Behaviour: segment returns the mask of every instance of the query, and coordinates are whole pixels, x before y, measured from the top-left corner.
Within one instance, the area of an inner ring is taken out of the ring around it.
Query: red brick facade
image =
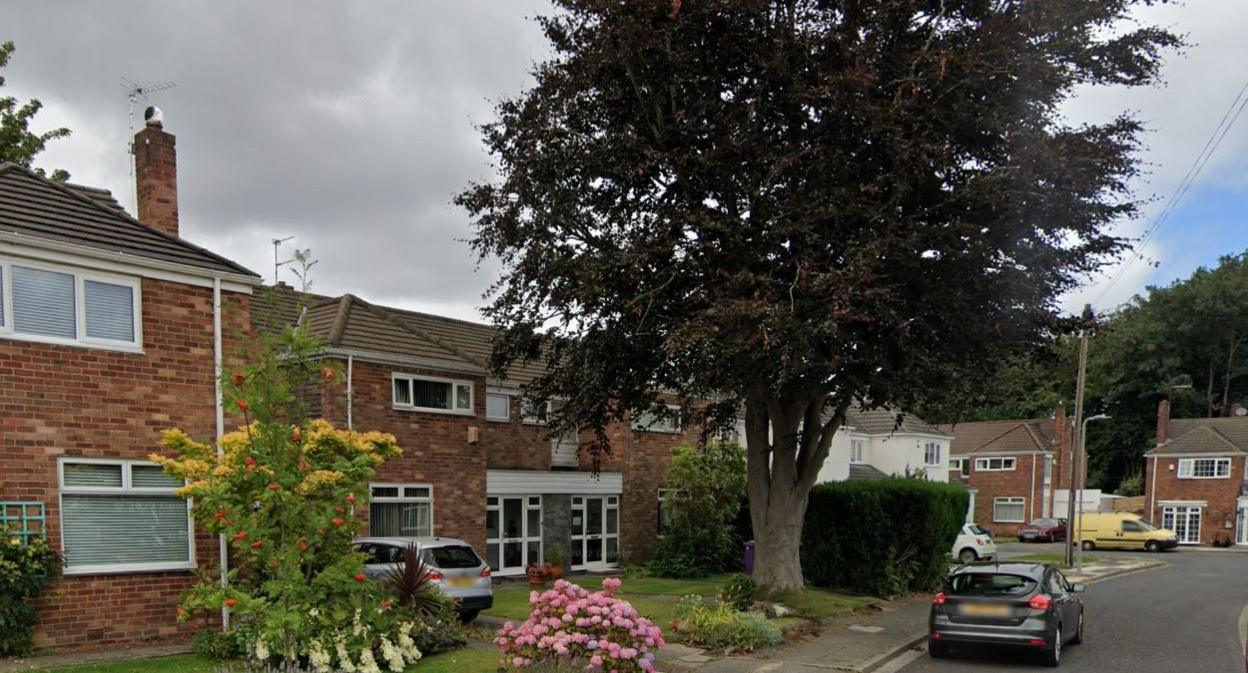
[[[1015,459],[1015,469],[1003,471],[976,471],[974,463],[977,457],[971,456],[963,457],[972,463],[966,484],[975,490],[974,522],[990,530],[996,536],[1009,536],[1015,534],[1025,523],[994,520],[994,499],[1004,497],[1023,497],[1023,520],[1030,521],[1043,515],[1043,498],[1050,497],[1043,488],[1044,455],[1033,454],[1029,455],[1007,456]],[[990,457],[982,456],[984,460]]]
[[[179,236],[175,136],[164,131],[160,124],[149,124],[134,137],[135,164],[137,187],[137,215],[141,222],[175,237]]]
[[[40,344],[13,339],[0,340],[0,471],[0,500],[40,501],[46,506],[48,541],[59,548],[61,539],[57,467],[59,457],[142,458],[159,449],[161,431],[178,426],[197,438],[209,439],[215,431],[212,289],[147,278],[142,281],[143,353],[128,353],[92,348]],[[174,615],[179,595],[195,579],[190,571],[64,577],[56,582],[41,601],[36,643],[41,648],[95,647],[165,638],[179,634]],[[228,353],[235,347],[229,337],[249,330],[249,296],[223,292],[223,328]],[[201,565],[214,562],[218,554],[214,539],[198,539],[196,554]]]
[[[1178,463],[1180,458],[1176,456],[1162,456],[1145,458],[1145,487],[1147,512],[1145,516],[1159,526],[1163,524],[1163,509],[1167,503],[1201,503],[1199,543],[1211,545],[1218,536],[1225,536],[1234,540],[1238,498],[1245,474],[1245,457],[1226,455],[1230,460],[1230,475],[1225,478],[1203,479],[1179,478]]]

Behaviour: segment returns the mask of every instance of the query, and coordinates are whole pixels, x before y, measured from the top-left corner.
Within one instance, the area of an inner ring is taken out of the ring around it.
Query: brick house
[[[217,435],[220,415],[215,388],[216,357],[236,349],[231,336],[248,329],[250,295],[260,279],[250,271],[179,237],[174,139],[156,120],[135,136],[139,218],[129,216],[107,191],[53,182],[12,164],[0,164],[0,379],[0,528],[14,534],[43,535],[66,559],[63,575],[42,597],[35,645],[42,648],[96,647],[168,637],[178,633],[173,616],[180,593],[193,582],[196,567],[212,566],[218,556],[216,540],[194,534],[186,503],[171,494],[177,485],[144,458],[159,446],[161,430],[176,426],[202,438]]]
[[[698,432],[671,421],[647,421],[608,428],[612,449],[595,476],[576,436],[549,438],[542,421],[545,413],[522,408],[522,388],[539,372],[533,365],[512,367],[504,381],[489,377],[486,370],[496,328],[481,324],[372,304],[352,295],[329,297],[302,293],[280,286],[260,291],[252,314],[260,330],[299,321],[326,345],[325,356],[340,363],[346,374],[345,391],[319,395],[310,411],[343,426],[394,433],[405,454],[379,467],[367,518],[368,534],[380,536],[443,536],[463,539],[482,552],[498,576],[522,574],[529,563],[543,561],[551,545],[561,545],[573,570],[605,570],[648,559],[657,535],[660,505],[671,447],[683,442],[696,443]]]
[[[1147,517],[1160,526],[1175,531],[1181,544],[1211,544],[1220,537],[1241,545],[1248,544],[1248,503],[1245,464],[1248,457],[1248,417],[1170,419],[1169,403],[1163,399],[1158,408],[1155,447],[1145,454],[1145,480]]]
[[[953,436],[949,466],[950,480],[967,486],[972,495],[972,521],[989,529],[996,535],[1012,535],[1032,519],[1052,517],[1064,518],[1064,513],[1055,511],[1055,492],[1066,487],[1066,471],[1062,467],[1069,464],[1071,447],[1071,430],[1063,406],[1059,405],[1051,419],[970,422],[938,426],[941,431]]]

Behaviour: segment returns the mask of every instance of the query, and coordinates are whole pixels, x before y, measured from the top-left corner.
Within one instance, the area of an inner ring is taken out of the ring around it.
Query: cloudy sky
[[[69,170],[76,182],[109,188],[132,210],[132,194],[127,151],[127,105],[122,76],[143,84],[173,80],[177,87],[152,96],[166,114],[166,129],[178,136],[181,225],[185,237],[233,258],[272,280],[272,237],[296,235],[283,251],[309,247],[320,261],[314,270],[314,290],[329,294],[351,291],[369,300],[472,319],[496,268],[478,268],[463,240],[470,234],[465,215],[449,202],[470,180],[488,178],[491,170],[474,125],[491,118],[491,100],[520,93],[530,82],[529,67],[548,52],[531,17],[549,9],[543,0],[457,0],[453,2],[140,2],[7,2],[0,10],[0,38],[18,44],[3,94],[44,101],[37,129],[67,126],[75,133],[43,153],[38,165]],[[1122,224],[1120,234],[1137,237],[1150,226],[1248,76],[1236,65],[1248,62],[1248,3],[1241,0],[1190,0],[1187,6],[1152,7],[1139,17],[1188,35],[1192,47],[1168,59],[1164,89],[1092,91],[1067,106],[1071,120],[1099,120],[1130,109],[1146,122],[1148,174],[1136,184],[1139,195],[1158,197],[1141,221]],[[1248,117],[1247,113],[1231,131],[1182,202],[1135,262],[1106,290],[1109,271],[1066,300],[1071,308],[1094,299],[1105,309],[1154,284],[1167,283],[1224,254],[1248,250]]]

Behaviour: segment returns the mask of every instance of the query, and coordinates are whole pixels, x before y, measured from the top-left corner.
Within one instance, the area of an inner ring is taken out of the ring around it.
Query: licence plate
[[[446,583],[450,586],[455,587],[471,586],[470,585],[474,584],[476,578],[470,577],[456,577],[452,578],[448,578]]]
[[[1009,606],[992,604],[966,604],[962,606],[962,613],[968,616],[987,617],[1008,617],[1011,613]]]

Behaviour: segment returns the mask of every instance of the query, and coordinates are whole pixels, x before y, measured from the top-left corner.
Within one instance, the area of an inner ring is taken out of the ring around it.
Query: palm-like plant
[[[416,544],[409,544],[403,548],[401,564],[394,564],[386,573],[385,580],[394,593],[398,604],[424,616],[430,616],[441,613],[446,607],[446,602],[435,583],[437,577],[434,570],[424,561]]]

